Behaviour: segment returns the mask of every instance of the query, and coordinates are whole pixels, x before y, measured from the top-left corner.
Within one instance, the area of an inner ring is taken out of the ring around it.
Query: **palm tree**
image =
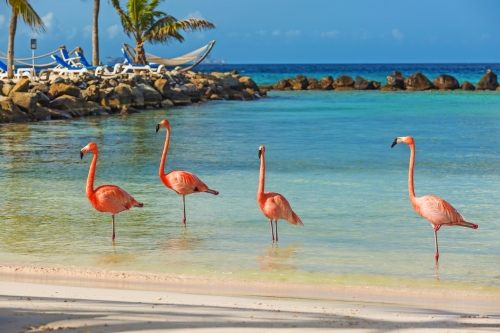
[[[94,0],[93,20],[92,39],[92,65],[96,66],[99,65],[99,49],[98,28],[98,19],[100,7],[100,0]]]
[[[129,37],[133,36],[136,45],[135,50],[135,62],[141,64],[146,64],[146,56],[143,45],[147,42],[154,44],[160,43],[163,44],[170,42],[174,39],[180,42],[184,42],[184,38],[179,31],[195,31],[216,28],[215,24],[202,19],[196,19],[194,18],[182,20],[178,20],[174,17],[156,9],[163,0],[128,0],[127,5],[127,10],[125,11],[121,8],[119,0],[111,0],[113,6],[120,17],[125,34]]]
[[[8,43],[7,57],[8,77],[9,79],[13,78],[14,50],[14,40],[16,32],[17,26],[17,22],[19,15],[23,21],[35,31],[40,32],[45,32],[45,27],[42,20],[34,10],[31,6],[27,0],[5,0],[7,4],[11,6],[12,11],[10,23]]]

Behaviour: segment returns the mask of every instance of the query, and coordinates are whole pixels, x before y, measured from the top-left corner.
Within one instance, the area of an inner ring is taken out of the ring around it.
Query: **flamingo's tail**
[[[457,224],[458,225],[464,227],[472,228],[473,229],[477,229],[478,227],[478,225],[473,223],[471,223],[464,221],[462,221]]]
[[[292,223],[295,225],[302,225],[303,227],[303,224],[300,218],[293,212],[292,213],[292,219],[293,219]]]

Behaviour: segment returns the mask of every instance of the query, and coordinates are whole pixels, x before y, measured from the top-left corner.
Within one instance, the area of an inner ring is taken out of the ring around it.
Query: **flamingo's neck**
[[[94,193],[94,180],[96,167],[98,156],[98,151],[96,150],[95,149],[94,153],[90,167],[87,181],[86,190],[86,194],[89,199]]]
[[[258,190],[257,194],[258,196],[264,193],[265,177],[265,153],[263,153],[262,152],[261,157],[260,175],[259,180]]]
[[[413,203],[416,198],[415,196],[414,187],[414,173],[415,153],[415,145],[416,144],[412,143],[409,145],[411,152],[409,166],[408,187],[409,194],[410,200]]]
[[[163,152],[161,159],[159,170],[159,175],[160,179],[163,179],[163,177],[165,174],[164,170],[166,162],[166,158],[169,145],[170,137],[170,128],[167,127],[166,130],[166,139]]]

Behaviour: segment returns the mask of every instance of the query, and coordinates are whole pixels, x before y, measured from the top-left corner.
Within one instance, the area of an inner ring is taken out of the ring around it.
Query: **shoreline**
[[[77,287],[84,287],[131,290],[178,292],[186,293],[248,297],[277,297],[291,299],[310,299],[326,301],[353,301],[398,304],[408,306],[425,306],[429,304],[440,304],[448,306],[462,302],[466,302],[468,306],[473,306],[478,309],[500,309],[500,292],[492,290],[481,290],[431,287],[425,286],[408,286],[357,284],[342,285],[338,284],[320,284],[246,280],[248,279],[225,279],[216,277],[152,273],[146,272],[57,267],[49,268],[29,266],[12,266],[0,265],[0,281],[44,284]]]
[[[449,330],[456,332],[497,331],[500,326],[500,297],[485,293],[468,294],[431,294],[422,290],[412,293],[396,288],[337,287],[317,294],[286,294],[296,288],[277,283],[259,283],[249,286],[220,280],[218,285],[208,279],[195,281],[191,278],[183,276],[170,276],[159,282],[160,276],[155,274],[132,274],[127,272],[66,269],[49,269],[0,266],[0,323],[4,333],[16,332],[58,330],[62,332],[106,332],[151,330],[156,331],[190,329],[201,332],[232,331],[236,328],[252,332],[268,332],[295,328],[301,330],[326,330],[331,329],[353,332],[364,332],[368,329],[404,331],[418,329],[429,331]],[[88,276],[75,278],[75,274],[84,272]]]

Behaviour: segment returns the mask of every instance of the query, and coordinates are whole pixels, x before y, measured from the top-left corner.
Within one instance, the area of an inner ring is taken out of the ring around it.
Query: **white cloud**
[[[301,33],[301,31],[299,30],[292,30],[285,33],[285,35],[289,37],[295,37],[300,35]]]
[[[272,33],[273,36],[277,36],[281,34],[281,31],[279,30],[274,30]]]
[[[405,36],[404,34],[397,29],[393,29],[392,32],[393,37],[399,40],[403,40]]]
[[[187,15],[185,19],[195,18],[198,19],[204,19],[204,18],[201,13],[200,11],[194,11],[196,12],[192,12]]]
[[[108,26],[107,31],[109,39],[112,39],[117,36],[118,32],[119,32],[120,26],[117,24],[114,25],[109,27]]]
[[[52,12],[50,12],[41,18],[47,30],[50,30],[53,24],[53,19],[54,17]]]
[[[82,28],[84,38],[87,38],[91,36],[92,30],[92,26],[90,25],[85,26],[83,29]]]
[[[267,31],[261,30],[256,32],[258,33],[256,34],[263,35],[267,35]]]
[[[322,32],[321,35],[321,37],[332,38],[333,38],[339,35],[339,32],[337,30],[333,30],[333,31]]]

